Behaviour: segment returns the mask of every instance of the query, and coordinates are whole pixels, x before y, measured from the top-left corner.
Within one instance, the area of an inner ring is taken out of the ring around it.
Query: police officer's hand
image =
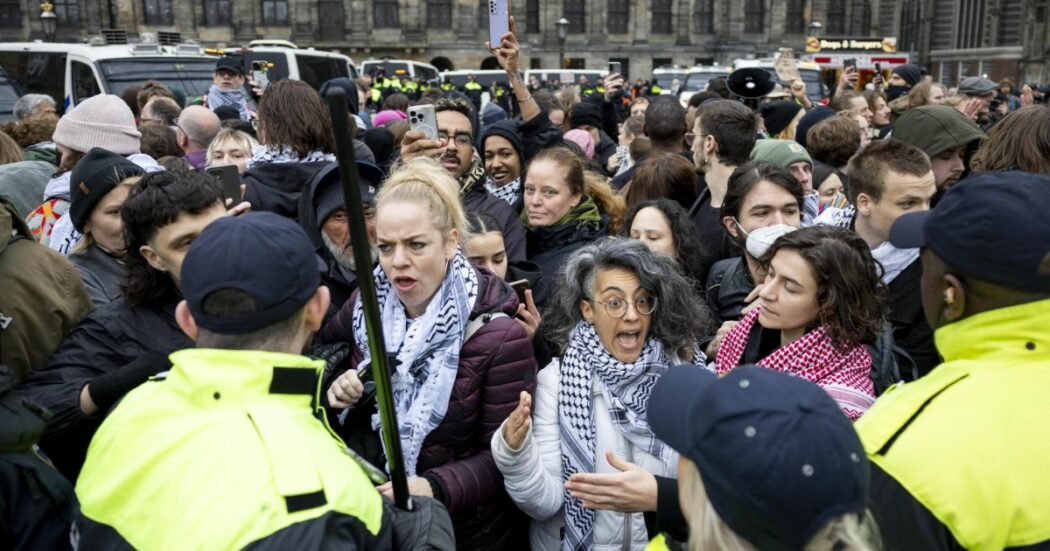
[[[364,386],[359,377],[356,370],[350,369],[338,377],[329,387],[327,393],[328,402],[332,407],[339,408],[345,408],[352,407],[357,404],[364,392]]]
[[[401,150],[401,156],[403,160],[408,160],[422,156],[437,158],[441,156],[447,144],[447,140],[433,140],[427,139],[426,134],[421,130],[410,130],[405,133],[402,141]]]
[[[497,59],[499,63],[509,76],[518,76],[519,66],[518,62],[520,47],[516,38],[516,28],[514,18],[510,16],[509,21],[509,32],[502,35],[500,44],[496,45],[492,45],[489,41],[485,42],[487,48]]]

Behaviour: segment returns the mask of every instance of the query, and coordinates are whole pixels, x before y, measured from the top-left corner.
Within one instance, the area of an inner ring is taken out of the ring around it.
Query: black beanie
[[[99,201],[123,180],[129,177],[142,175],[146,172],[139,166],[120,155],[95,146],[73,168],[70,178],[70,205],[68,213],[76,230],[82,232],[92,211]]]
[[[899,76],[909,84],[909,86],[914,86],[921,81],[923,74],[922,70],[918,65],[912,64],[904,64],[898,66],[893,69],[892,74],[895,74]]]
[[[518,129],[520,123],[515,120],[506,119],[492,124],[486,128],[483,134],[481,143],[482,155],[484,152],[485,142],[489,137],[494,136],[502,137],[508,140],[516,151],[523,164],[525,161],[523,140]]]
[[[570,125],[571,129],[575,129],[585,125],[594,127],[599,129],[603,128],[601,111],[600,107],[590,102],[583,102],[573,107],[570,113]]]
[[[835,115],[835,111],[826,106],[818,105],[807,112],[799,122],[796,131],[795,141],[804,147],[807,145],[806,140],[808,131],[819,122],[825,119]]]
[[[768,135],[772,137],[777,135],[789,126],[792,121],[802,108],[801,106],[793,101],[774,101],[763,104],[759,110],[763,120]]]
[[[318,92],[327,106],[327,92],[333,88],[338,87],[344,90],[347,102],[348,109],[350,113],[355,115],[359,113],[359,104],[358,91],[356,86],[349,78],[343,77],[338,77],[327,81],[322,84]]]

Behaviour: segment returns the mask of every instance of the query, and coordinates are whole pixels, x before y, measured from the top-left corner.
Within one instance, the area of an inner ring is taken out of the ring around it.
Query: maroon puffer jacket
[[[417,465],[417,473],[437,483],[444,496],[437,496],[447,507],[452,517],[458,549],[526,549],[528,545],[528,519],[512,502],[506,493],[502,477],[491,456],[490,443],[494,433],[515,408],[521,391],[535,392],[536,365],[531,344],[523,328],[514,318],[519,302],[513,290],[501,279],[487,271],[478,270],[479,293],[470,318],[503,311],[507,316],[491,320],[480,328],[463,345],[460,355],[459,368],[445,417],[440,425],[424,439]],[[357,291],[319,335],[320,342],[353,341],[351,325],[352,309],[358,298]],[[361,353],[355,344],[351,364],[354,369],[361,360]]]

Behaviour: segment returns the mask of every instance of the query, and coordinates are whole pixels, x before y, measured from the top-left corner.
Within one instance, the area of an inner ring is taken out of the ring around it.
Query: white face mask
[[[780,237],[786,234],[796,231],[797,228],[784,224],[778,224],[774,225],[758,228],[749,233],[746,240],[746,250],[748,254],[757,259],[762,257],[774,242]]]

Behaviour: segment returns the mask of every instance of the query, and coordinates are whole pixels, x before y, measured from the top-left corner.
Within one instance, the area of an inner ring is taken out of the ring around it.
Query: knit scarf
[[[677,455],[654,435],[647,422],[646,409],[652,388],[671,363],[660,342],[649,337],[638,360],[629,364],[620,363],[604,347],[591,324],[580,321],[573,330],[568,347],[561,360],[558,394],[558,413],[560,424],[562,474],[565,481],[575,473],[594,473],[596,457],[596,429],[593,413],[593,377],[597,375],[614,424],[624,437],[650,455],[662,460],[666,473],[674,472]],[[585,508],[565,490],[565,532],[562,549],[574,551],[593,548],[593,511]]]
[[[601,213],[593,199],[588,197],[577,206],[564,215],[550,226],[553,227],[584,222],[588,222],[601,223]],[[530,228],[527,215],[527,210],[523,209],[521,216],[526,228]]]
[[[290,145],[257,145],[252,152],[252,158],[247,162],[248,169],[260,163],[294,163],[299,162],[303,163],[308,162],[332,162],[336,161],[335,155],[318,150],[314,150],[307,153],[306,157],[300,157]]]
[[[222,88],[215,84],[211,84],[207,93],[207,107],[213,111],[220,107],[229,105],[238,109],[239,116],[242,121],[246,121],[250,120],[250,114],[248,113],[246,95],[243,89],[239,88],[231,89]]]
[[[846,415],[852,420],[859,418],[874,402],[874,386],[870,377],[872,359],[863,345],[855,345],[844,354],[836,350],[825,328],[822,326],[808,332],[799,339],[779,348],[765,358],[758,361],[758,365],[798,376],[819,385],[835,400]],[[753,327],[762,308],[758,307],[746,315],[725,336],[716,358],[717,372],[721,375],[739,366]]]
[[[397,355],[391,379],[396,413],[407,474],[414,477],[417,473],[417,462],[425,437],[441,423],[446,413],[459,365],[459,356],[469,317],[477,298],[479,285],[476,271],[462,253],[458,251],[449,264],[445,278],[422,316],[410,321],[390,281],[380,265],[375,270],[376,292],[388,355]],[[369,366],[371,359],[362,304],[358,299],[353,310],[353,332],[355,341],[364,358],[357,369],[362,370]],[[372,418],[373,429],[378,430],[380,422],[378,411]]]
[[[512,205],[516,202],[520,195],[521,185],[521,180],[518,178],[502,186],[498,186],[493,182],[491,178],[487,178],[484,184],[485,189],[492,195]]]

